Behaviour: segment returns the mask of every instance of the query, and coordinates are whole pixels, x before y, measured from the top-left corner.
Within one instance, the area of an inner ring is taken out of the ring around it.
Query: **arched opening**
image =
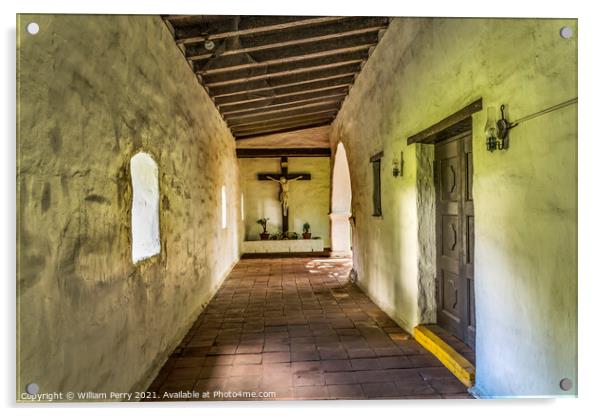
[[[351,201],[352,197],[350,175],[346,152],[343,144],[339,143],[336,150],[333,170],[332,183],[332,197],[330,219],[331,217],[331,247],[333,255],[347,255],[351,254],[351,229],[349,220],[351,216]]]
[[[132,204],[131,215],[132,237],[132,259],[134,263],[160,253],[159,214],[159,198],[158,169],[157,165],[151,156],[144,152],[140,152],[131,158],[130,164],[132,185]]]

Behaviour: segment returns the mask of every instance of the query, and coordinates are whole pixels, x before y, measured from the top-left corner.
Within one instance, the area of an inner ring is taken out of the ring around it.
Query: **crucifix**
[[[306,173],[288,173],[288,157],[281,157],[280,165],[281,169],[280,173],[262,173],[258,174],[258,180],[263,181],[268,180],[278,182],[281,188],[279,198],[282,209],[282,232],[285,233],[288,231],[288,215],[289,201],[290,183],[299,180],[311,180],[311,175]]]

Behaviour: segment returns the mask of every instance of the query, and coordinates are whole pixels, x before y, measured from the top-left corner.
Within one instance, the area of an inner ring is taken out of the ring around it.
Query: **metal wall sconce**
[[[400,153],[400,158],[394,158],[392,162],[393,167],[392,169],[392,173],[394,177],[398,177],[403,176],[403,152]]]
[[[495,120],[495,107],[488,107],[488,114],[487,123],[485,127],[486,141],[487,150],[491,152],[498,150],[503,150],[508,149],[509,144],[508,139],[509,130],[517,125],[517,123],[512,123],[505,119],[504,112],[505,107],[503,104],[500,108],[501,114],[501,119]]]

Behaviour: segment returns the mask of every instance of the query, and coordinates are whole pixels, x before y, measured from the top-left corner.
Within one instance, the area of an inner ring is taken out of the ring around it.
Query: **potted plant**
[[[261,219],[257,220],[257,224],[261,225],[263,228],[262,234],[261,232],[260,235],[260,239],[263,240],[268,240],[269,236],[269,234],[267,231],[267,224],[269,220],[269,218],[259,218]]]
[[[311,231],[310,224],[307,222],[303,224],[303,239],[311,239]]]

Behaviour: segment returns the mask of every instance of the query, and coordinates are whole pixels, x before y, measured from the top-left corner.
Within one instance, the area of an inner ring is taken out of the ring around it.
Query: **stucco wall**
[[[37,382],[41,392],[64,391],[128,391],[145,389],[239,256],[240,198],[239,176],[233,139],[208,96],[198,84],[159,16],[21,16],[18,20],[18,315],[18,396],[27,383]],[[130,158],[141,149],[151,154],[159,167],[161,253],[134,266],[131,259],[131,201]],[[226,229],[220,228],[220,186],[227,186],[229,223]],[[40,31],[36,36],[27,35],[24,25],[31,20],[39,23]]]
[[[429,300],[420,293],[432,272],[424,257],[432,255],[434,239],[428,237],[432,224],[418,221],[420,210],[432,210],[432,199],[418,191],[429,187],[424,180],[426,152],[417,157],[418,146],[406,144],[407,137],[424,129],[482,96],[485,107],[506,104],[508,117],[513,120],[577,96],[577,39],[562,40],[558,32],[565,24],[577,29],[575,20],[443,19],[395,18],[363,70],[334,122],[331,143],[333,151],[340,140],[345,144],[349,160],[353,197],[355,265],[360,284],[372,299],[408,330],[433,316],[428,311]],[[488,154],[484,142],[485,110],[473,115],[473,141],[475,228],[475,261],[477,337],[476,391],[485,396],[576,394],[576,387],[565,394],[559,387],[560,378],[569,377],[576,383],[577,335],[577,262],[577,166],[576,105],[527,121],[510,132],[510,150]],[[368,157],[384,149],[382,180],[383,218],[371,217],[371,168]],[[395,179],[391,174],[392,158],[400,151],[404,152],[404,177]]]
[[[296,181],[291,183],[289,197],[289,230],[301,234],[304,222],[310,222],[313,237],[321,237],[324,241],[324,247],[330,247],[329,209],[330,197],[330,159],[326,157],[289,157],[288,173],[311,173],[311,181]],[[273,173],[280,172],[280,158],[247,158],[239,160],[243,188],[245,236],[246,240],[258,240],[262,227],[255,222],[260,218],[265,217],[270,218],[267,231],[273,234],[282,230],[282,213],[279,199],[280,185],[272,181],[260,181],[256,178],[258,173]]]

